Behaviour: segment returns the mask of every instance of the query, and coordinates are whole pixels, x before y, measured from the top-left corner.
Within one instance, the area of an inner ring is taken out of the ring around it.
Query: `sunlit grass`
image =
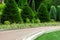
[[[16,23],[5,25],[7,24],[2,24],[0,25],[0,29],[6,30],[17,29],[30,28],[39,27],[43,27],[48,26],[46,27],[53,26],[60,26],[60,22],[50,22],[48,23],[28,23],[16,24]]]
[[[55,31],[57,32],[46,33],[36,38],[35,40],[60,40],[60,31]]]

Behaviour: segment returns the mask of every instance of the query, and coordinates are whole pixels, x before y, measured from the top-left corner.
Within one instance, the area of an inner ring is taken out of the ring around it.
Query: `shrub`
[[[34,18],[35,15],[33,10],[28,6],[25,6],[21,14],[22,18],[24,21],[25,22],[27,21],[25,19],[28,17],[30,20]]]
[[[55,20],[53,19],[51,19],[50,22],[55,22]]]
[[[11,23],[15,22],[18,23],[16,22],[20,22],[19,15],[18,6],[15,1],[16,0],[7,0],[8,2],[7,1],[6,6],[4,10],[1,18],[2,18],[1,21],[3,23],[5,23],[3,22],[7,20],[10,21]]]
[[[5,26],[6,25],[9,25],[11,23],[8,21],[4,21]]]
[[[51,6],[50,13],[50,15],[51,19],[57,20],[56,19],[56,14],[57,12],[55,6]]]
[[[32,18],[32,23],[40,23],[40,20],[35,18],[33,20]]]
[[[32,19],[31,22],[34,23],[35,23],[35,19]]]
[[[26,23],[30,23],[30,19],[28,18],[26,18]]]
[[[18,17],[19,15],[20,23],[23,23],[23,20],[21,16],[22,9],[18,8],[19,13]]]
[[[38,10],[38,16],[41,21],[42,22],[46,22],[50,21],[50,14],[49,14],[47,9],[45,5],[43,4],[45,3],[41,3],[41,4]]]
[[[57,7],[57,17],[56,21],[60,21],[60,5],[58,6]]]
[[[35,23],[40,23],[40,20],[39,19],[35,19]]]

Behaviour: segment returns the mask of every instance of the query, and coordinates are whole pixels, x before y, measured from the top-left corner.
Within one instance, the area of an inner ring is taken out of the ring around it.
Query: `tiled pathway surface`
[[[56,29],[59,30],[60,28],[60,26],[52,26],[48,27],[40,27],[34,28],[22,29],[16,30],[4,31],[0,31],[0,40],[23,40],[23,38],[24,38],[35,33],[45,31],[56,30]]]

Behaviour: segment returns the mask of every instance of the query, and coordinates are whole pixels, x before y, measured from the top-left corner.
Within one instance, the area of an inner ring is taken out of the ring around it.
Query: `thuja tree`
[[[42,22],[46,22],[50,20],[50,14],[49,14],[47,9],[45,5],[43,4],[45,3],[41,3],[41,4],[38,10],[38,16],[41,21]]]
[[[3,24],[5,20],[6,21],[10,21],[11,23],[14,22],[19,22],[20,20],[18,15],[19,15],[18,7],[15,1],[16,0],[7,0],[8,2],[7,1],[6,6],[3,12],[1,21],[2,21]]]
[[[55,6],[51,6],[50,13],[51,19],[57,20],[56,19],[56,15],[57,11]]]
[[[60,21],[60,6],[57,6],[57,16],[56,21]]]
[[[33,19],[35,15],[33,10],[28,6],[25,6],[23,9],[22,13],[21,14],[22,18],[24,21],[25,23],[26,21],[27,16],[28,18],[28,19],[32,20]]]

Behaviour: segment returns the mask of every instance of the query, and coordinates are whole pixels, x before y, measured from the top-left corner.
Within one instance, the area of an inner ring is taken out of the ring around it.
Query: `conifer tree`
[[[56,12],[57,14],[56,7],[55,6],[51,6],[50,13],[51,19],[57,20],[56,19]]]
[[[41,21],[42,22],[46,22],[50,20],[50,14],[49,14],[47,9],[45,5],[43,4],[45,3],[41,3],[41,4],[38,10],[38,16]]]
[[[18,6],[15,1],[16,0],[7,0],[6,6],[4,10],[3,9],[2,19],[1,20],[3,24],[5,20],[6,21],[10,21],[11,23],[14,22],[19,22],[20,20],[18,14],[19,16]]]

